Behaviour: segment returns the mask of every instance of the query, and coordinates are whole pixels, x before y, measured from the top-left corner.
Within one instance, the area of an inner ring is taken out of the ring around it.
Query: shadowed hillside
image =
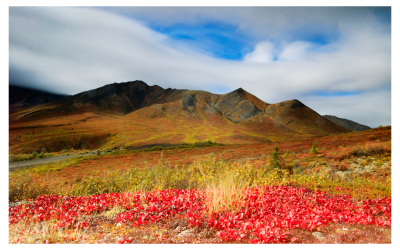
[[[371,129],[371,128],[365,125],[360,124],[347,119],[341,118],[339,118],[335,116],[327,115],[323,115],[323,117],[344,128],[354,131],[362,131],[366,130]]]
[[[130,81],[132,82],[110,84],[97,89],[84,92],[49,103],[25,109],[10,115],[10,135],[9,140],[10,152],[17,153],[32,151],[59,151],[63,149],[73,148],[86,149],[123,147],[128,148],[151,144],[165,144],[191,143],[210,140],[217,142],[229,144],[271,142],[349,131],[324,118],[297,100],[286,101],[276,104],[269,104],[240,88],[224,95],[213,94],[205,91],[191,90],[164,89],[156,85],[151,87],[142,81]]]
[[[68,96],[66,95],[50,93],[45,91],[28,88],[24,87],[9,85],[9,114],[11,114],[27,108],[33,107],[38,105],[58,100]]]
[[[26,120],[30,118],[40,119],[43,114],[47,116],[64,116],[65,113],[72,114],[77,114],[89,111],[99,113],[106,113],[114,115],[123,115],[154,104],[180,100],[189,95],[187,90],[164,89],[158,86],[149,86],[145,83],[141,81],[134,81],[120,84],[115,83],[67,97],[51,105],[36,107],[32,109],[17,113],[11,119],[22,119]]]

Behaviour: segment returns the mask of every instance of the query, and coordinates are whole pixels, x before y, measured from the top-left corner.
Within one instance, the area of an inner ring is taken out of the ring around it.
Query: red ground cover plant
[[[187,219],[189,227],[205,227],[212,228],[217,231],[217,236],[225,242],[260,243],[294,243],[299,239],[295,236],[288,236],[288,230],[297,228],[313,231],[324,225],[332,223],[345,223],[391,227],[391,198],[386,197],[361,201],[354,200],[350,195],[333,195],[318,190],[312,191],[308,189],[289,185],[244,188],[242,192],[244,196],[235,200],[232,205],[215,211],[211,204],[212,196],[208,190],[191,189],[187,190],[168,190],[137,193],[117,193],[97,195],[85,197],[41,196],[30,204],[24,204],[14,207],[9,207],[9,226],[22,220],[28,223],[54,219],[58,219],[55,228],[87,228],[96,226],[97,221],[86,221],[78,218],[82,216],[109,210],[117,205],[129,211],[119,213],[115,218],[115,222],[137,227],[177,217]],[[131,239],[122,239],[116,243],[130,243]]]

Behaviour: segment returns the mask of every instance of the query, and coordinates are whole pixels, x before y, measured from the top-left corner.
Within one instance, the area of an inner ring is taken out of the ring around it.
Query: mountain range
[[[196,90],[165,89],[157,85],[151,86],[142,81],[129,81],[129,82],[109,84],[99,88],[68,96],[44,99],[51,102],[23,104],[21,109],[10,109],[17,103],[23,103],[34,98],[26,98],[22,101],[10,96],[10,107],[9,124],[10,128],[9,145],[10,153],[20,153],[34,151],[57,151],[69,148],[78,148],[83,149],[124,147],[129,148],[150,144],[176,143],[190,143],[209,140],[222,143],[251,143],[270,142],[345,132],[349,132],[349,129],[344,128],[325,118],[296,99],[273,104],[267,103],[241,88],[222,95]]]

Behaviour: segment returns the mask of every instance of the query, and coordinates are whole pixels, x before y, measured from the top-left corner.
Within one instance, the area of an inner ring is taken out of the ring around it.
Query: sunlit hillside
[[[237,143],[249,143],[272,142],[317,135],[321,135],[349,131],[327,120],[297,100],[287,101],[275,104],[268,104],[240,88],[223,96],[201,91],[163,89],[157,86],[149,86],[143,82],[137,81],[125,83],[108,85],[96,90],[92,90],[49,103],[40,105],[10,115],[10,126],[9,143],[10,153],[16,154],[38,152],[56,152],[73,148],[81,149],[131,148],[148,144],[169,144],[192,143],[211,140],[215,142],[228,144]]]

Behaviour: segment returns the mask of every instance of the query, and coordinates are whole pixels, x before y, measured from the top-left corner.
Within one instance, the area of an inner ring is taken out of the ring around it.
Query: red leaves
[[[188,222],[190,226],[199,226],[200,224],[203,220],[202,216],[201,215],[197,213],[192,213],[190,210],[188,213]]]
[[[79,221],[80,215],[103,212],[115,206],[119,206],[129,210],[116,216],[116,222],[129,223],[133,226],[145,225],[151,222],[161,221],[172,217],[187,218],[189,226],[198,227],[206,223],[207,227],[218,230],[217,236],[225,241],[248,241],[252,243],[291,243],[297,241],[296,237],[288,238],[284,229],[299,228],[314,230],[319,226],[334,222],[342,222],[358,224],[371,224],[381,226],[391,226],[391,198],[369,200],[357,204],[349,195],[338,195],[332,196],[318,190],[314,192],[306,189],[292,186],[267,186],[265,187],[254,187],[245,189],[244,202],[241,206],[237,206],[234,211],[218,211],[208,214],[208,209],[205,205],[206,194],[205,190],[167,190],[142,193],[106,194],[84,197],[41,196],[32,204],[9,207],[9,223],[12,224],[22,220],[35,222],[55,218],[59,221],[53,227],[82,228],[90,228],[89,221]],[[131,242],[122,238],[118,243],[122,244]]]
[[[117,242],[117,244],[128,244],[132,242],[133,240],[134,239],[129,239],[121,238],[123,239],[119,239]]]

